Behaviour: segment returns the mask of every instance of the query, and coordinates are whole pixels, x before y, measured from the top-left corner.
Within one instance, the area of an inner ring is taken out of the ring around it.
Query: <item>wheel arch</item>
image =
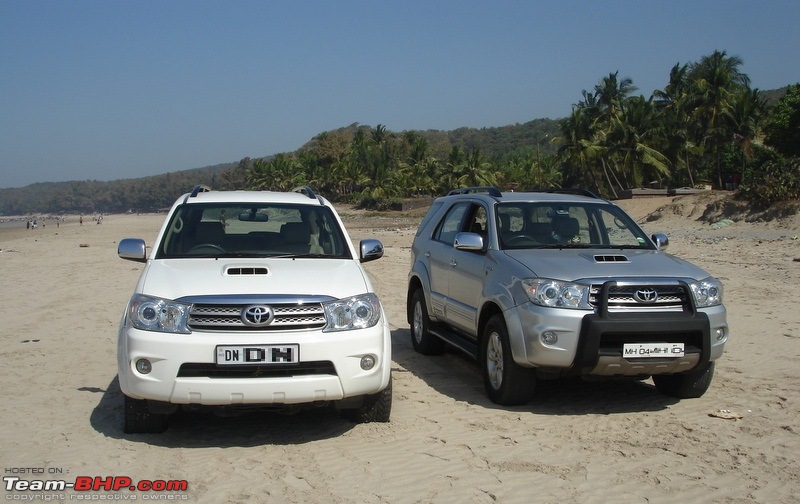
[[[430,286],[427,275],[427,271],[424,266],[417,262],[414,269],[409,276],[408,286],[406,298],[406,313],[407,323],[412,324],[413,308],[411,305],[411,300],[413,295],[418,289],[422,289],[427,311],[431,313],[430,298]],[[422,269],[422,273],[416,270],[418,269]]]
[[[489,320],[496,315],[501,315],[505,319],[502,309],[495,301],[488,301],[482,306],[478,320],[476,340],[478,351],[477,357],[479,364],[483,364],[482,360],[484,357],[481,351],[485,328]]]

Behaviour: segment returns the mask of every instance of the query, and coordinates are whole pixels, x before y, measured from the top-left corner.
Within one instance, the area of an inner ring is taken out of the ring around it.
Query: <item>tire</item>
[[[124,395],[124,432],[128,434],[141,433],[161,433],[165,431],[168,425],[169,414],[161,413],[152,413],[149,408],[146,400],[134,399]]]
[[[699,369],[684,373],[668,375],[653,375],[653,381],[657,390],[664,394],[681,399],[692,398],[699,398],[706,392],[712,381],[715,366],[714,362],[710,362]]]
[[[392,402],[392,381],[390,376],[389,385],[383,390],[377,393],[364,396],[362,405],[358,408],[346,409],[340,410],[340,415],[344,418],[354,423],[389,422],[390,418]]]
[[[412,296],[411,301],[411,340],[413,348],[419,353],[425,355],[437,355],[443,352],[445,345],[443,341],[429,332],[430,322],[425,301],[424,294],[422,289],[417,289]]]
[[[533,398],[536,382],[535,370],[529,368],[525,368],[517,364],[514,360],[510,347],[507,329],[502,315],[495,315],[488,322],[484,330],[481,345],[480,363],[487,395],[492,402],[502,405],[519,405],[527,403]]]

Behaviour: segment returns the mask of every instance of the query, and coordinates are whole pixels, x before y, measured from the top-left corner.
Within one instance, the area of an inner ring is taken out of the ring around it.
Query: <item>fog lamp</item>
[[[137,360],[135,364],[136,369],[139,373],[144,374],[149,374],[152,370],[152,363],[147,359],[143,358]]]
[[[726,337],[724,328],[719,328],[715,330],[715,332],[716,340],[719,342],[724,341]]]
[[[558,340],[558,336],[556,332],[552,331],[544,331],[540,336],[542,343],[549,345],[555,344]]]
[[[369,370],[371,369],[375,366],[376,362],[375,356],[367,355],[361,358],[360,365],[363,370]]]

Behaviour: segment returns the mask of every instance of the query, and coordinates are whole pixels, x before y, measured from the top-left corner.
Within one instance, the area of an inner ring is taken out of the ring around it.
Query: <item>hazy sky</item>
[[[693,62],[718,49],[742,58],[753,87],[772,89],[800,82],[800,1],[700,1],[413,1],[96,1],[0,0],[0,188],[48,181],[132,178],[295,150],[317,133],[356,122],[395,130],[488,127],[566,116],[585,90],[613,71],[630,78],[645,97],[666,84],[673,64]]]

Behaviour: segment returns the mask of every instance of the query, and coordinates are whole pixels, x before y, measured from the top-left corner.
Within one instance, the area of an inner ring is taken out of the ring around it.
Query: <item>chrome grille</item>
[[[311,303],[309,304],[270,304],[274,314],[274,319],[268,326],[260,327],[253,327],[245,325],[241,317],[242,310],[249,305],[243,304],[227,305],[194,304],[190,312],[188,324],[190,329],[195,330],[260,331],[275,331],[291,329],[318,329],[323,327],[327,324],[321,303]]]
[[[608,312],[639,311],[689,311],[691,307],[691,302],[688,291],[680,285],[625,284],[610,287],[608,295]],[[653,303],[645,303],[638,301],[635,297],[635,293],[642,289],[655,291],[657,298]],[[590,292],[590,304],[595,307],[599,306],[602,288],[602,284],[592,284]]]

